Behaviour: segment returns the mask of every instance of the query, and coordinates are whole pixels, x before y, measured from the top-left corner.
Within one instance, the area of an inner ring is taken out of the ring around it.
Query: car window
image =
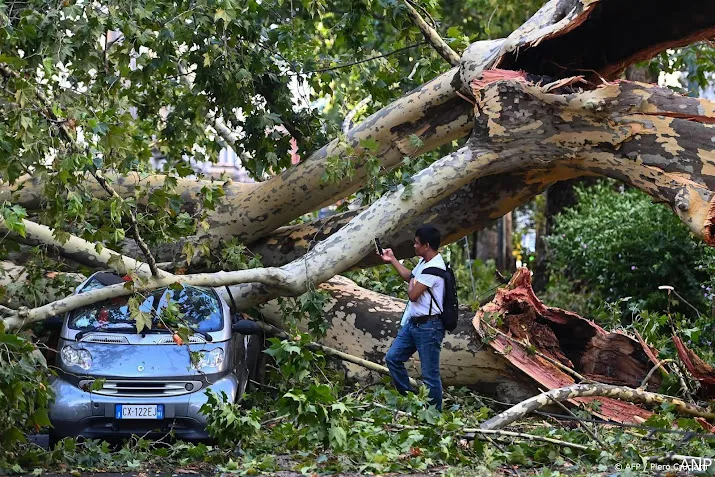
[[[68,322],[68,326],[73,329],[82,330],[97,327],[101,327],[109,329],[118,328],[127,328],[127,324],[134,326],[134,321],[130,317],[128,307],[128,297],[119,297],[72,311]],[[147,313],[151,312],[156,298],[154,295],[150,295],[139,307],[140,310]],[[89,290],[85,288],[83,292]]]
[[[217,295],[213,290],[198,288],[189,286],[185,286],[179,290],[165,289],[162,294],[156,310],[161,312],[170,299],[178,304],[180,312],[183,313],[182,320],[191,327],[203,332],[220,331],[223,327],[223,311]]]
[[[220,331],[223,327],[223,312],[221,304],[215,291],[186,286],[178,290],[164,289],[156,290],[143,301],[139,308],[143,312],[150,313],[155,306],[156,313],[160,313],[167,304],[169,299],[177,303],[182,314],[182,320],[189,326],[203,332]],[[127,328],[127,324],[134,326],[135,322],[130,317],[127,303],[129,297],[119,297],[72,311],[68,323],[68,327],[77,330],[82,330],[97,327],[109,329]],[[92,280],[81,290],[84,292],[103,287],[95,285]]]

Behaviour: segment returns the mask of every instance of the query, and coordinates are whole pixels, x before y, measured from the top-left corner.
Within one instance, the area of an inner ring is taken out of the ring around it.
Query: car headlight
[[[64,346],[61,351],[61,360],[67,365],[74,366],[78,366],[86,370],[92,366],[92,357],[89,351],[85,349],[76,349],[71,346]]]
[[[222,349],[218,348],[208,352],[201,352],[197,361],[195,361],[194,366],[198,371],[206,367],[212,367],[219,368],[223,365],[224,361],[224,354]]]

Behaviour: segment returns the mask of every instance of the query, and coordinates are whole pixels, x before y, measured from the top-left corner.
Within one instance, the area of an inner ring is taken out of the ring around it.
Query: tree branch
[[[551,390],[526,400],[497,415],[480,425],[480,429],[501,429],[532,412],[550,404],[552,400],[560,402],[574,398],[600,396],[615,398],[632,403],[639,403],[653,406],[666,403],[674,406],[676,410],[686,415],[702,417],[709,419],[715,419],[715,412],[703,409],[685,402],[677,398],[632,388],[596,383],[598,384],[580,384]]]
[[[499,437],[503,437],[518,438],[528,440],[544,442],[557,445],[564,447],[568,447],[584,451],[595,451],[600,450],[593,447],[583,445],[556,439],[547,437],[509,431],[471,428],[466,428],[462,430],[466,433],[466,437],[472,439],[477,435],[491,435]]]
[[[289,274],[279,269],[269,268],[265,269],[254,269],[229,272],[222,272],[176,276],[169,274],[159,277],[153,276],[149,278],[110,286],[77,295],[73,295],[57,301],[32,309],[23,308],[16,310],[14,315],[3,320],[7,329],[16,329],[28,324],[46,319],[51,316],[59,315],[81,307],[88,306],[108,299],[146,292],[178,283],[185,285],[199,286],[220,287],[242,283],[258,282],[281,290],[287,294],[293,293],[292,278]]]
[[[359,141],[370,138],[377,142],[380,165],[387,169],[395,165],[406,155],[415,156],[469,134],[472,109],[456,92],[467,93],[466,86],[486,69],[498,67],[550,75],[557,79],[578,71],[588,71],[595,81],[614,79],[628,64],[646,59],[665,49],[684,45],[713,35],[714,4],[705,0],[697,0],[672,8],[662,0],[657,0],[659,8],[669,13],[652,18],[638,43],[629,42],[632,31],[625,29],[613,31],[612,25],[615,20],[638,24],[637,10],[618,0],[563,1],[551,0],[508,38],[474,43],[461,56],[462,64],[387,106],[351,129],[344,143],[335,140],[314,153],[299,164],[251,189],[245,188],[232,195],[227,187],[227,198],[223,206],[208,217],[214,246],[223,237],[234,236],[246,244],[268,234],[273,230],[316,208],[347,196],[360,188],[364,182],[366,169],[358,167],[353,176],[339,183],[324,184],[320,179],[326,169],[327,158],[344,156],[348,152],[360,156]],[[593,49],[589,39],[608,35],[609,42],[600,44],[600,49]],[[408,138],[416,134],[424,144],[418,149],[413,148]]]
[[[368,103],[372,100],[372,96],[368,94],[368,96],[362,99],[355,107],[351,109],[345,117],[342,124],[342,128],[343,134],[347,135],[348,130],[352,127],[352,122],[354,118],[361,109],[367,106]]]
[[[360,366],[372,371],[377,372],[386,376],[391,376],[388,368],[371,361],[357,357],[330,347],[318,343],[312,342],[308,344],[308,348],[322,351],[326,354]],[[273,336],[283,339],[290,339],[288,334],[276,327],[264,322],[255,321],[261,328]],[[420,385],[415,379],[409,378],[410,384],[414,387],[419,387]]]
[[[46,114],[59,128],[62,134],[73,149],[80,150],[75,139],[69,131],[64,121],[60,121],[55,114],[51,104],[42,91],[36,88],[35,93],[46,112]],[[159,276],[159,272],[154,258],[146,244],[141,237],[139,231],[136,216],[131,208],[127,208],[130,224],[130,229],[137,244],[142,251],[147,260],[150,269],[153,276]],[[124,204],[124,200],[101,175],[94,171],[90,171],[90,173],[105,191],[112,197],[117,199]],[[3,75],[10,76],[16,79],[21,79],[19,74],[0,63],[0,71]]]
[[[14,235],[15,240],[35,245],[49,246],[57,249],[61,255],[82,264],[95,268],[99,268],[104,265],[113,269],[122,275],[132,272],[140,277],[147,277],[153,275],[151,268],[147,264],[115,252],[108,248],[98,244],[94,244],[69,233],[65,243],[55,238],[57,233],[53,228],[27,220],[22,221],[25,231],[25,236]],[[160,277],[171,277],[170,273],[158,270],[155,276]],[[0,216],[0,230],[9,231],[3,218]]]
[[[213,111],[209,110],[207,113],[207,118],[208,120],[219,135],[227,144],[227,145],[232,147],[239,141],[238,137],[226,124],[221,118],[217,117]],[[181,80],[191,91],[193,89],[194,84],[190,73],[183,64],[179,63],[177,66]]]
[[[404,0],[404,4],[409,16],[414,24],[418,27],[427,41],[437,52],[441,56],[452,66],[459,66],[460,62],[460,57],[440,36],[436,30],[425,21],[416,9],[412,6],[413,2],[410,0]]]

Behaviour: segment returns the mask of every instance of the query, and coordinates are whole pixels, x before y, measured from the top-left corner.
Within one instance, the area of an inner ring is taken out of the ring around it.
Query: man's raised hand
[[[391,248],[385,248],[383,249],[383,253],[381,256],[382,260],[387,263],[391,263],[395,257],[395,256]]]

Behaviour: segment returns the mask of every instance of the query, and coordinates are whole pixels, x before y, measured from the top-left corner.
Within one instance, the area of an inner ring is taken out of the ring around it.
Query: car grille
[[[202,388],[202,381],[149,381],[127,380],[108,380],[103,383],[103,387],[99,390],[91,391],[96,394],[109,396],[130,397],[153,397],[174,396],[196,392]],[[89,391],[94,381],[90,380],[84,380],[79,383],[80,388]]]
[[[108,344],[127,344],[129,343],[126,337],[120,336],[116,336],[97,334],[89,334],[82,338],[79,342],[88,342]]]
[[[169,336],[169,337],[162,338],[156,341],[156,344],[172,344],[172,345],[176,344],[173,338],[174,337]],[[205,339],[199,336],[197,336],[193,335],[189,337],[189,343],[206,343]]]

